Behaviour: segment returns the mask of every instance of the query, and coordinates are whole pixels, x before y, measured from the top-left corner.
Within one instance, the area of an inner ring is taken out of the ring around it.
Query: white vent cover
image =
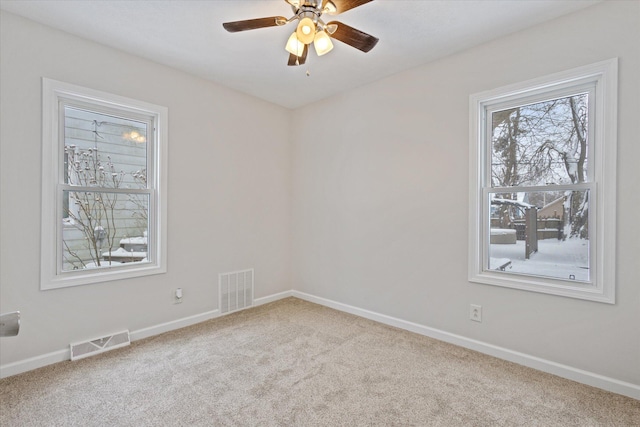
[[[219,290],[220,314],[237,311],[249,307],[253,305],[254,283],[254,269],[245,270],[219,274]]]
[[[120,332],[111,335],[82,342],[70,344],[71,352],[71,361],[76,360],[111,350],[129,345],[130,341],[129,330]]]

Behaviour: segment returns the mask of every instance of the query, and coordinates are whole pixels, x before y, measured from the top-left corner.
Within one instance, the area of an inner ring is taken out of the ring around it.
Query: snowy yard
[[[554,239],[538,240],[538,253],[532,254],[529,260],[525,259],[525,241],[520,240],[513,244],[490,244],[490,259],[509,259],[512,263],[505,268],[504,272],[550,277],[567,280],[589,281],[589,241],[584,239],[572,238],[564,241]]]

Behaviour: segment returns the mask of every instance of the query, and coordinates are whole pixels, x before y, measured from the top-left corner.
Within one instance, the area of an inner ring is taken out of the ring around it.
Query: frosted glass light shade
[[[331,0],[325,2],[323,13],[334,14],[337,12],[337,9],[335,5]]]
[[[299,57],[302,55],[304,48],[304,43],[300,42],[297,37],[296,32],[294,32],[289,38],[286,44],[285,49],[292,54]]]
[[[315,24],[310,18],[306,17],[301,19],[297,27],[296,32],[297,37],[299,41],[307,45],[314,41],[314,37],[316,33]]]
[[[330,38],[325,31],[321,31],[316,34],[314,41],[314,47],[318,56],[321,56],[329,52],[333,49],[333,44]]]

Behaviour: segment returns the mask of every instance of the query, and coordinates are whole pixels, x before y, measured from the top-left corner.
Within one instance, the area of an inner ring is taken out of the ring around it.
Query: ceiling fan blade
[[[295,56],[297,55],[291,54],[289,55],[288,66],[294,66],[301,65],[305,64],[308,52],[308,45],[305,45],[303,49],[302,55],[299,57]]]
[[[332,14],[339,14],[372,1],[374,0],[323,0],[322,9],[326,8],[328,3],[332,3],[335,7],[336,11],[334,12],[326,12]]]
[[[223,23],[223,27],[229,32],[237,32],[256,29],[275,26],[283,25],[287,23],[287,18],[280,16],[272,16],[274,17],[269,17],[254,19],[230,22]]]
[[[336,30],[329,36],[343,42],[364,52],[369,52],[377,43],[379,39],[345,24],[335,21],[327,23],[327,26],[332,25],[337,25]]]

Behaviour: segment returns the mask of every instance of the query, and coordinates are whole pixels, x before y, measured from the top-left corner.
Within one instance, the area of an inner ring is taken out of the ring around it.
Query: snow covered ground
[[[589,281],[589,241],[584,239],[573,238],[563,241],[552,239],[538,240],[538,252],[531,255],[529,260],[525,260],[525,241],[518,241],[514,244],[491,244],[489,257],[494,258],[508,258],[512,263],[506,267],[505,272],[549,277],[567,280]]]

